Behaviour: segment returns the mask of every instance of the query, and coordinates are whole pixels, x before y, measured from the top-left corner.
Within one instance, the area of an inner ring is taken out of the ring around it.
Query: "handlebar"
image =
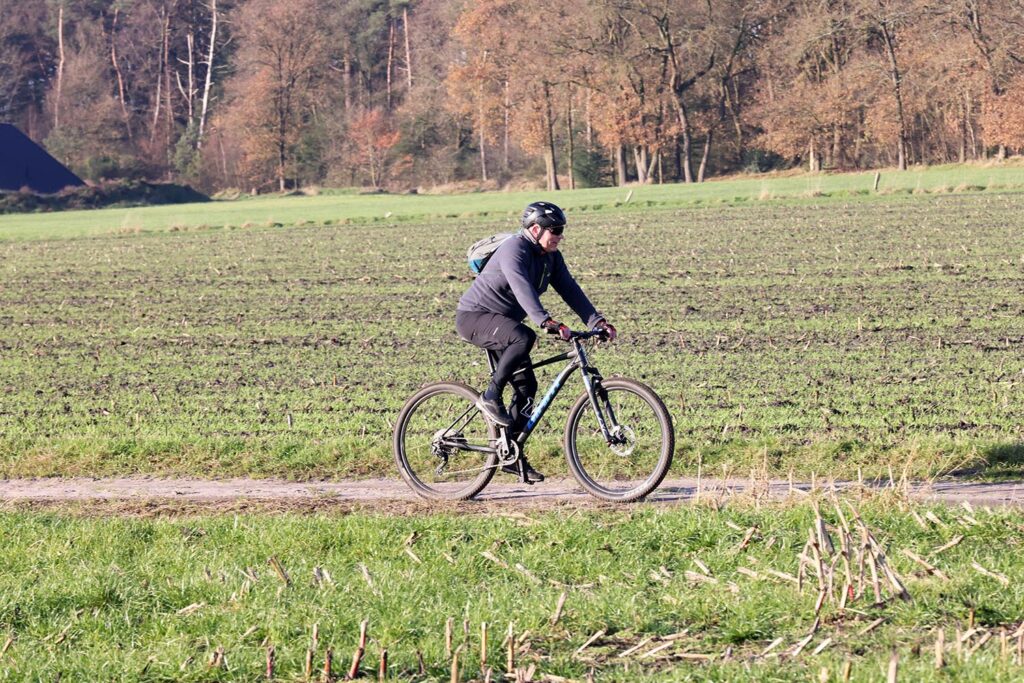
[[[575,331],[571,331],[569,339],[565,341],[584,340],[599,337],[603,340],[607,340],[609,334],[604,330],[597,329],[583,332]],[[557,330],[553,330],[548,332],[550,334],[557,335]]]

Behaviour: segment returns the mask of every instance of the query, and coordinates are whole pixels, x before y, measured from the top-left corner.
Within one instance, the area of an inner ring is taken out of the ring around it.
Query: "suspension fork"
[[[608,400],[607,392],[601,384],[603,378],[597,369],[589,365],[583,346],[577,340],[575,344],[585,389],[588,395],[603,436],[607,443],[612,443],[613,437],[608,426],[610,418],[611,425],[617,425],[616,420]],[[608,411],[608,416],[604,415],[604,410]]]

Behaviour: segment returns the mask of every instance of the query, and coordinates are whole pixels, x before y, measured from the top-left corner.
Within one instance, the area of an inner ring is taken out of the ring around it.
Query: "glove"
[[[604,331],[607,335],[608,341],[614,341],[617,335],[617,331],[615,327],[602,318],[595,324],[595,328]]]
[[[563,341],[567,341],[571,339],[571,329],[567,326],[551,318],[547,318],[540,326],[550,334],[557,334]]]

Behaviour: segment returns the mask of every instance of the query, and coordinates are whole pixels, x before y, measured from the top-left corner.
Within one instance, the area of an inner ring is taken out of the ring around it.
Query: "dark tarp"
[[[11,124],[0,124],[0,190],[17,191],[25,187],[37,193],[56,193],[66,187],[84,185],[83,181],[38,145]]]

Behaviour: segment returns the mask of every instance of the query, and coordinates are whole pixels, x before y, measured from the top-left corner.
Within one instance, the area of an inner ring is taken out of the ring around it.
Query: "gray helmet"
[[[556,205],[546,202],[541,201],[528,204],[522,213],[521,226],[524,230],[535,224],[539,224],[542,228],[564,227],[567,221],[564,212]]]

